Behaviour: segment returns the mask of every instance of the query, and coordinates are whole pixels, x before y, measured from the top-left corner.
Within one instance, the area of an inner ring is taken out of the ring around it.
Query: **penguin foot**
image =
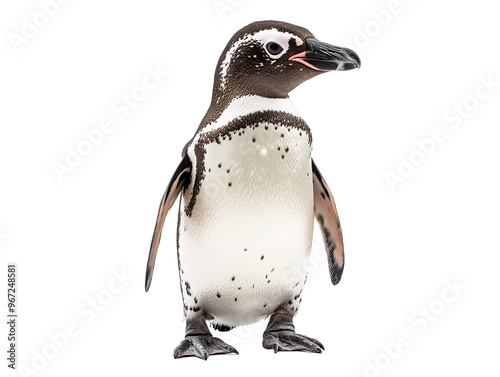
[[[318,340],[299,334],[295,333],[295,328],[293,324],[293,316],[287,313],[280,312],[276,312],[271,317],[268,325],[263,335],[263,347],[267,349],[273,349],[276,354],[279,351],[303,351],[316,353],[320,353],[324,350],[324,346]]]
[[[174,358],[176,359],[184,357],[194,356],[202,359],[207,360],[210,355],[221,354],[228,354],[233,353],[238,354],[237,350],[220,339],[212,336],[208,328],[205,320],[206,314],[202,316],[191,318],[186,320],[186,329],[185,338],[174,350]]]
[[[322,353],[324,346],[318,340],[296,333],[293,331],[277,331],[275,332],[270,332],[263,335],[263,347],[267,349],[273,349],[276,354],[279,351],[303,351],[315,353]]]
[[[221,354],[228,354],[232,353],[239,354],[237,350],[220,339],[211,335],[192,335],[186,337],[174,350],[174,358],[176,359],[184,357],[194,356],[204,360],[207,360],[210,355]]]

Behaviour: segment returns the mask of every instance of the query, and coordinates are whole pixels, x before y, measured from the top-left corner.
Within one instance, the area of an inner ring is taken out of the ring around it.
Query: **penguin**
[[[149,290],[165,217],[178,197],[177,252],[180,286],[186,323],[185,338],[174,350],[174,358],[193,356],[206,360],[210,355],[238,353],[237,349],[211,334],[207,323],[217,330],[224,331],[270,318],[261,342],[264,348],[279,351],[302,351],[320,353],[325,349],[322,343],[314,338],[296,333],[293,320],[300,307],[307,278],[307,266],[312,244],[314,219],[318,222],[324,241],[331,281],[335,286],[341,280],[344,266],[344,250],[341,226],[334,199],[328,185],[311,157],[312,136],[310,128],[300,116],[290,100],[289,92],[303,82],[328,71],[344,71],[360,68],[360,59],[354,51],[318,41],[309,30],[292,24],[276,21],[258,21],[250,24],[235,33],[222,52],[215,71],[211,104],[192,139],[183,148],[181,161],[173,175],[161,200],[147,263],[145,290]]]

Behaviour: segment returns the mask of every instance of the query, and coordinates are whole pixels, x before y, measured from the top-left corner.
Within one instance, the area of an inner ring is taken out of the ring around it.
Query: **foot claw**
[[[227,351],[227,352],[224,353],[232,353],[239,354],[239,352],[232,346],[226,343],[220,339],[215,337],[214,336],[213,341],[214,345],[220,349]]]
[[[220,339],[209,335],[194,335],[192,336],[187,336],[174,350],[174,358],[180,358],[184,357],[195,356],[206,361],[210,355],[235,353],[238,354],[238,351],[233,347],[227,344]]]
[[[277,331],[265,333],[263,339],[263,347],[267,349],[273,349],[276,354],[279,351],[303,351],[317,353],[322,353],[324,346],[318,340],[302,335],[294,333],[296,332],[285,330],[287,331]]]

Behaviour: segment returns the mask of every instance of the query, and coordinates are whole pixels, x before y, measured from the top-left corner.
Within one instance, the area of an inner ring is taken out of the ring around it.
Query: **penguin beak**
[[[360,68],[361,64],[359,56],[353,51],[347,48],[338,47],[327,43],[321,42],[315,38],[306,38],[306,44],[307,50],[298,54],[291,56],[289,60],[299,62],[314,70],[323,71],[346,71],[356,68]]]

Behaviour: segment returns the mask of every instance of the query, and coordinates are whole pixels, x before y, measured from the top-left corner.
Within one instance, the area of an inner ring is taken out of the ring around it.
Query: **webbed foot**
[[[303,351],[317,353],[321,353],[324,347],[318,340],[290,331],[277,331],[264,334],[263,341],[263,347],[267,349],[273,349],[276,354],[279,351]]]
[[[271,316],[269,323],[263,335],[263,340],[262,344],[265,349],[273,349],[276,354],[279,351],[303,351],[315,353],[320,353],[324,350],[324,346],[318,340],[299,334],[295,333],[295,329],[293,323],[293,317],[288,314],[279,313]]]
[[[193,356],[197,357],[201,359],[207,360],[210,355],[221,354],[228,354],[233,353],[238,354],[237,350],[220,339],[211,335],[193,335],[191,336],[187,336],[174,350],[174,358],[179,358]]]
[[[204,317],[199,317],[187,320],[186,321],[186,329],[185,338],[174,350],[174,358],[178,359],[179,358],[193,356],[197,357],[201,359],[207,360],[210,355],[221,354],[228,354],[233,353],[238,354],[237,350],[220,339],[216,337],[213,337],[208,328]]]

